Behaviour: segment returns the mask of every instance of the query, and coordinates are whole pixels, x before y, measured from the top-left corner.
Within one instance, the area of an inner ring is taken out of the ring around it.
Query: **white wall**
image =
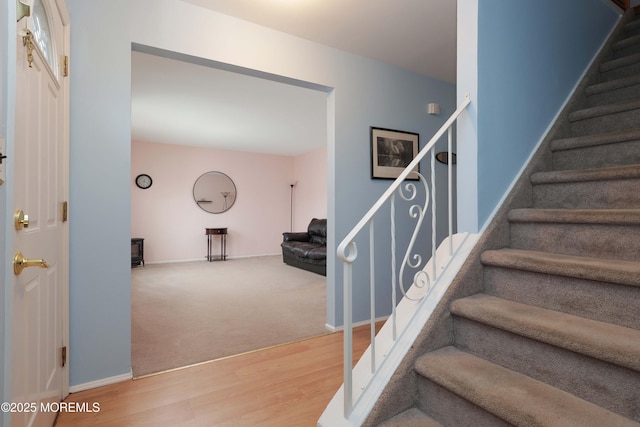
[[[384,190],[388,182],[370,180],[369,126],[374,126],[418,132],[424,144],[454,109],[454,86],[225,16],[176,0],[153,1],[149,0],[67,0],[72,20],[71,155],[71,258],[71,384],[75,385],[127,373],[130,369],[130,282],[129,273],[131,161],[130,154],[130,59],[132,42],[202,59],[213,64],[298,82],[328,92],[327,190],[328,194],[329,248],[333,248]],[[341,269],[334,256],[328,259],[327,323],[336,326],[342,323]],[[368,317],[368,297],[358,289],[353,300],[364,302],[354,310],[356,322]],[[426,106],[430,101],[442,104],[443,117],[426,117]]]

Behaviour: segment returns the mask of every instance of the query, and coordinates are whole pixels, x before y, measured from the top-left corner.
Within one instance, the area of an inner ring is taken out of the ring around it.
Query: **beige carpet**
[[[197,262],[148,265],[132,269],[132,370],[135,377],[298,340],[326,333],[326,277],[285,265],[280,255],[211,262]]]

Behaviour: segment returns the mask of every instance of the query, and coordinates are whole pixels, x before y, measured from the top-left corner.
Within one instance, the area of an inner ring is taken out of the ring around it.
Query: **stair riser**
[[[565,208],[570,209],[631,209],[640,208],[640,179],[627,179],[623,180],[592,181],[551,184],[541,184],[533,186],[533,207],[539,209]]]
[[[628,101],[640,98],[640,84],[636,84],[601,93],[587,96],[588,105],[592,107],[620,102]]]
[[[633,63],[625,66],[602,72],[601,75],[601,81],[609,81],[617,79],[631,76],[636,75],[640,72],[640,63]]]
[[[636,128],[640,122],[640,108],[626,111],[589,118],[582,120],[576,120],[571,122],[571,128],[572,136],[576,137],[609,132],[628,130]]]
[[[553,169],[558,171],[563,170],[585,169],[610,167],[636,164],[640,163],[640,140],[617,143],[600,145],[580,148],[569,150],[557,151],[553,153]]]
[[[635,25],[625,28],[624,35],[626,37],[630,37],[640,35],[640,26],[636,25]]]
[[[509,300],[532,305],[569,314],[631,328],[640,329],[640,287],[616,284],[580,278],[567,277],[499,267],[485,266],[484,273],[485,293]],[[619,315],[624,312],[624,316]]]
[[[440,423],[428,416],[418,409],[414,407],[397,415],[390,419],[374,426],[379,427],[406,427],[410,426],[431,427],[445,427]],[[366,424],[363,424],[363,427],[370,427]]]
[[[638,53],[640,53],[640,43],[636,43],[620,45],[616,45],[613,50],[615,58],[622,58],[622,57]]]
[[[512,427],[512,425],[486,411],[472,403],[432,381],[418,374],[418,388],[417,407],[446,426],[502,427]]]
[[[640,261],[640,226],[619,226],[595,224],[569,224],[547,223],[512,223],[510,227],[511,237],[511,248],[598,258],[607,258],[632,261]]]
[[[511,223],[508,238],[503,216],[499,215],[500,236],[495,246],[483,245],[482,250],[505,246],[510,237],[510,248],[552,252],[553,263],[549,256],[492,250],[484,256],[485,262],[504,263],[510,267],[483,266],[470,282],[483,288],[489,295],[578,317],[571,318],[499,301],[481,294],[447,303],[451,314],[441,329],[453,335],[451,346],[527,376],[520,376],[463,354],[450,347],[428,352],[416,361],[414,373],[402,372],[404,389],[414,397],[417,408],[447,426],[584,425],[632,425],[633,421],[607,418],[614,412],[640,423],[640,373],[636,335],[625,329],[617,332],[627,338],[623,342],[610,326],[598,325],[584,319],[640,330],[640,284],[636,286],[635,267],[608,259],[640,261],[640,227],[584,224]],[[604,168],[640,164],[640,136],[633,133],[597,136],[602,141],[638,138],[634,140],[584,147],[578,144],[593,143],[598,134],[640,129],[640,83],[600,93],[592,92],[623,83],[612,81],[640,75],[640,23],[625,26],[622,42],[607,45],[606,58],[597,77],[597,69],[590,70],[590,84],[611,81],[609,85],[593,86],[571,98],[575,105],[594,109],[574,111],[562,125],[561,138],[589,136],[585,139],[572,141],[564,140],[550,145],[566,149],[548,153],[554,171]],[[558,174],[533,174],[531,190],[522,190],[517,196],[531,197],[532,209],[640,209],[640,178],[629,178],[640,171],[629,167],[610,171]],[[557,259],[559,253],[603,258],[580,268],[580,260]],[[576,398],[537,383],[530,377],[602,407],[602,412],[575,402]],[[539,184],[554,179],[591,179],[596,181]],[[539,213],[519,211],[510,216],[522,220]],[[490,321],[515,329],[514,333],[489,325]],[[423,346],[433,338],[424,336],[417,345]],[[538,268],[547,272],[526,271],[522,268]],[[610,112],[596,117],[583,118],[604,111]],[[623,367],[598,358],[618,361]],[[399,399],[401,409],[406,407],[405,400]],[[538,340],[556,341],[556,346]],[[567,277],[568,273],[585,277]],[[416,422],[399,425],[422,425]],[[616,280],[632,284],[617,284]],[[628,111],[611,112],[624,108]]]
[[[570,393],[583,399],[596,403],[600,406],[633,419],[640,420],[640,391],[637,386],[640,381],[640,373],[586,356],[559,348],[470,320],[456,317],[454,323],[456,346],[460,349],[507,368],[516,371]]]
[[[363,427],[386,427],[405,427],[409,426],[432,427],[444,427],[444,426],[417,408],[414,407],[395,416],[379,424],[369,425],[363,423]]]

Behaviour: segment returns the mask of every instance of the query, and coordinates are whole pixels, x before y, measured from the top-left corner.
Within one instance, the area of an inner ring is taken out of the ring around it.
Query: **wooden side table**
[[[207,236],[207,260],[210,262],[215,260],[219,260],[226,261],[226,244],[227,228],[205,228],[205,233]],[[214,236],[220,236],[221,240],[220,255],[216,256],[212,255],[212,245]]]

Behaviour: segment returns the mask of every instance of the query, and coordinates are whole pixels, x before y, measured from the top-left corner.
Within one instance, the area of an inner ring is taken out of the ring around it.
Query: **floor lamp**
[[[293,192],[296,182],[291,182],[290,185],[290,230],[292,233],[293,229]]]

